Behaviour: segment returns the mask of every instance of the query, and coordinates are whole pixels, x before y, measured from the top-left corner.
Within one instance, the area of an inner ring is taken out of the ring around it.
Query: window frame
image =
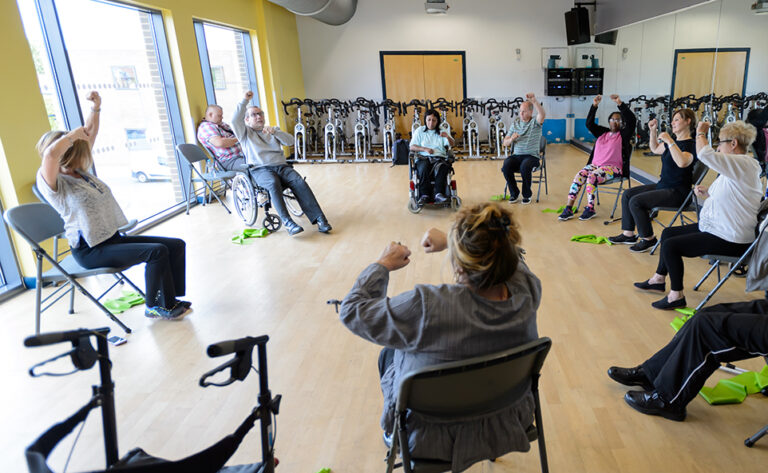
[[[252,47],[250,33],[240,29],[222,25],[216,23],[195,19],[193,22],[204,85],[207,103],[210,104],[216,104],[217,102],[212,72],[205,33],[204,26],[207,25],[214,27],[227,29],[235,32],[240,33],[240,40],[244,49],[244,54],[246,62],[246,68],[250,89],[254,94],[253,98],[250,102],[255,106],[260,107],[259,88]]]
[[[125,4],[118,1],[90,0],[96,3],[138,11],[149,15],[155,53],[157,58],[162,85],[163,96],[169,120],[169,125],[181,190],[185,197],[182,201],[174,202],[171,206],[151,215],[141,216],[140,224],[151,221],[150,225],[169,216],[186,204],[189,194],[187,187],[190,171],[175,146],[186,142],[181,114],[165,28],[161,11]],[[66,127],[71,130],[83,126],[85,122],[80,106],[74,77],[54,0],[34,0],[38,17],[58,99]],[[94,163],[94,175],[98,171]]]

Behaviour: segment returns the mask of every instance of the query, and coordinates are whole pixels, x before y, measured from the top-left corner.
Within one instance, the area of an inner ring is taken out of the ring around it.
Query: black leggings
[[[175,238],[144,236],[125,236],[117,234],[109,239],[91,248],[82,237],[77,248],[72,249],[73,258],[84,268],[109,267],[126,267],[145,262],[146,306],[151,307],[159,306],[171,310],[178,302],[176,297],[185,295],[185,241]]]
[[[674,207],[679,207],[683,202],[686,196],[682,191],[671,188],[663,189],[657,189],[655,184],[638,186],[625,190],[622,195],[622,230],[627,231],[634,231],[637,225],[638,235],[642,238],[647,238],[653,235],[652,221],[650,217],[650,210],[657,206]]]
[[[683,276],[684,272],[683,257],[695,257],[709,254],[731,256],[741,256],[751,244],[749,243],[733,243],[718,237],[710,233],[700,231],[697,224],[669,227],[662,232],[661,239],[659,263],[655,272],[663,276],[669,274],[671,291],[683,291]]]

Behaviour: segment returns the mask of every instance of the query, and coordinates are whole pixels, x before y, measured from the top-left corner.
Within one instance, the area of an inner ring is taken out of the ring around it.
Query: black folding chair
[[[595,194],[596,204],[600,206],[600,193],[602,192],[616,196],[609,219],[604,221],[604,225],[608,225],[621,219],[620,217],[616,218],[615,214],[621,196],[625,189],[624,186],[625,182],[627,190],[631,188],[631,156],[634,149],[633,147],[626,159],[622,158],[622,174],[607,180],[603,183],[595,187]],[[586,185],[583,185],[581,192],[576,208],[580,208],[586,191]],[[587,164],[591,164],[590,159]]]
[[[218,169],[214,162],[209,162],[209,159],[199,146],[192,144],[178,144],[177,149],[182,156],[187,160],[189,167],[189,178],[186,184],[187,195],[186,198],[186,214],[189,215],[190,203],[197,195],[192,184],[195,182],[202,182],[204,186],[203,206],[209,201],[211,194],[224,207],[227,212],[231,214],[231,212],[221,199],[212,184],[216,181],[224,181],[233,179],[238,174],[234,171],[227,171]],[[206,172],[202,172],[195,167],[195,163],[207,162]],[[196,179],[194,173],[198,176]]]
[[[64,223],[56,210],[46,203],[32,203],[18,206],[5,211],[4,217],[9,226],[25,239],[35,253],[37,261],[36,266],[36,280],[35,333],[40,334],[41,314],[64,296],[71,293],[69,313],[74,313],[74,290],[76,289],[95,304],[99,309],[127,333],[132,331],[126,325],[101,304],[100,300],[115,286],[125,281],[144,297],[144,293],[129,279],[122,273],[132,266],[118,267],[84,268],[77,263],[72,255],[68,255],[60,261],[49,255],[39,244],[53,238],[58,238],[64,231]],[[80,284],[77,279],[101,274],[112,274],[116,276],[116,281],[100,295],[96,298]],[[60,286],[44,299],[42,297],[42,288],[46,283],[68,282],[68,284]],[[50,270],[42,272],[43,258],[53,266]]]
[[[692,224],[697,222],[684,214],[689,213],[693,213],[698,217],[700,210],[700,206],[692,188],[683,202],[679,207],[659,206],[652,208],[651,213],[654,221],[664,228],[671,226],[679,219],[681,225]],[[707,174],[709,169],[703,162],[697,161],[693,166],[693,178],[694,186],[700,185]],[[676,212],[671,221],[666,226],[658,219],[658,214],[662,211]],[[649,253],[653,255],[661,242],[660,237]]]
[[[715,286],[696,307],[696,311],[700,310],[714,295],[727,280],[740,268],[748,264],[760,240],[763,236],[768,225],[768,200],[766,200],[762,206],[756,231],[757,236],[753,242],[741,256],[713,255],[703,255],[702,258],[709,260],[711,266],[701,279],[697,283],[692,290],[697,291],[713,271],[717,270],[718,282]],[[731,267],[724,277],[720,278],[720,269],[719,267],[721,263],[728,263]]]
[[[535,405],[535,423],[526,430],[529,441],[538,440],[542,473],[548,473],[548,468],[538,388],[540,372],[551,345],[551,339],[543,337],[518,347],[493,354],[460,361],[425,367],[406,374],[400,385],[396,406],[393,441],[387,460],[387,473],[402,466],[406,473],[437,473],[451,470],[451,461],[444,461],[413,458],[409,450],[408,438],[407,413],[412,412],[447,421],[492,413],[515,403],[531,389]],[[396,464],[399,449],[402,463]]]

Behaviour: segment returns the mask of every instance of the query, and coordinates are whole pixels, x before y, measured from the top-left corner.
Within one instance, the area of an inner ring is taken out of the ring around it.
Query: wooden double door
[[[676,50],[671,100],[691,94],[700,97],[712,93],[717,96],[727,96],[733,94],[742,95],[745,90],[750,50],[749,48],[729,48],[723,49]],[[726,107],[722,107],[721,115],[726,112]]]
[[[382,86],[384,99],[407,103],[414,99],[435,101],[440,98],[455,102],[462,101],[466,95],[465,66],[465,52],[422,51],[416,52],[404,52],[400,51],[388,52],[382,51],[380,55],[382,72]],[[396,117],[396,129],[401,136],[408,137],[413,119],[413,109],[409,108],[407,115]],[[455,139],[461,137],[462,117],[449,111],[447,116]],[[422,107],[421,114],[421,122],[425,111]]]

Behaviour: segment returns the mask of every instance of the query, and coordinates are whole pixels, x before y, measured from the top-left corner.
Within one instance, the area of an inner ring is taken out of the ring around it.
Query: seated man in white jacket
[[[755,238],[758,211],[763,193],[760,178],[761,169],[756,160],[745,153],[756,137],[755,127],[742,121],[738,121],[725,125],[720,131],[717,152],[709,145],[706,136],[710,123],[700,122],[697,127],[696,143],[698,159],[719,175],[708,189],[700,185],[693,189],[699,198],[706,198],[696,225],[668,227],[662,232],[660,257],[656,273],[646,281],[634,283],[638,289],[666,291],[665,279],[669,273],[671,289],[667,296],[653,303],[653,307],[666,310],[687,306],[683,292],[683,257],[693,257],[711,254],[738,256],[743,254]]]

